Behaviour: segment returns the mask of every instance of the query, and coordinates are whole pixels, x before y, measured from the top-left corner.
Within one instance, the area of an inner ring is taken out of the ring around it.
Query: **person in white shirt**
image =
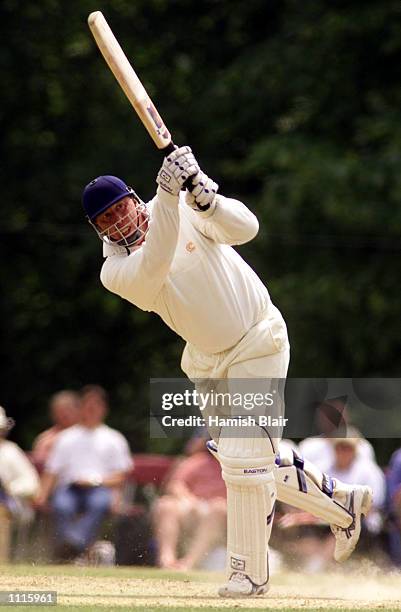
[[[11,525],[14,520],[27,523],[33,519],[33,510],[30,502],[39,490],[39,477],[36,470],[25,454],[16,443],[5,439],[14,424],[13,420],[7,416],[4,408],[0,405],[0,563],[8,560],[10,552],[10,545]]]
[[[338,479],[348,484],[356,483],[369,486],[374,492],[374,496],[370,510],[362,521],[362,538],[365,550],[369,549],[370,555],[375,547],[379,546],[379,538],[383,525],[383,513],[386,496],[386,486],[384,474],[374,459],[364,456],[365,451],[359,452],[360,448],[364,449],[364,439],[357,430],[348,426],[347,437],[334,437],[325,440],[331,448],[332,453],[330,463],[327,465],[327,458],[323,453],[320,458],[316,458],[315,465],[321,469],[326,469],[333,479]],[[317,521],[313,516],[300,513],[296,513],[285,516],[280,523],[282,527],[288,528],[303,525],[313,525],[307,531],[296,538],[296,551],[306,571],[321,571],[328,568],[333,549],[333,540],[328,528]]]
[[[347,483],[356,483],[370,486],[375,493],[370,512],[368,516],[376,509],[380,509],[384,507],[386,492],[385,477],[383,472],[376,462],[375,457],[366,457],[364,449],[366,440],[362,437],[358,431],[350,427],[347,433],[347,437],[332,438],[329,442],[331,443],[334,455],[332,462],[328,467],[330,475]]]
[[[316,414],[316,420],[319,432],[319,435],[306,438],[299,443],[299,450],[302,456],[318,466],[321,471],[328,473],[335,460],[334,448],[332,442],[336,438],[351,438],[353,429],[349,422],[346,400],[343,396],[327,400],[319,405]],[[362,438],[358,432],[357,456],[370,461],[375,462],[375,454],[372,446],[366,438]]]
[[[33,442],[32,449],[31,458],[40,469],[43,469],[49,455],[60,432],[75,424],[78,420],[79,406],[79,397],[77,393],[71,390],[63,390],[54,394],[50,399],[49,406],[50,417],[53,423],[51,427],[38,435]]]
[[[48,502],[54,515],[57,541],[56,554],[60,560],[69,560],[87,551],[95,539],[103,519],[112,506],[113,492],[121,487],[132,467],[132,460],[127,441],[121,433],[107,426],[103,422],[107,413],[107,397],[102,387],[90,386],[83,389],[79,411],[79,422],[60,433],[48,458],[42,480],[41,491],[35,502],[40,507],[45,507]]]
[[[302,440],[299,444],[299,449],[303,457],[316,464],[322,471],[330,473],[330,468],[333,464],[335,457],[334,448],[332,442],[336,439],[334,436],[329,438],[323,437],[312,437]],[[357,456],[363,460],[375,462],[375,455],[373,447],[368,440],[362,438],[359,442],[357,449]]]
[[[289,345],[286,326],[280,312],[272,303],[268,290],[254,271],[233,247],[249,242],[258,232],[258,219],[242,202],[218,194],[218,185],[203,173],[189,147],[176,148],[170,145],[156,179],[158,185],[155,197],[146,205],[122,179],[111,175],[98,176],[86,186],[83,193],[83,205],[88,219],[103,242],[105,259],[101,272],[101,281],[107,289],[142,309],[159,314],[166,324],[187,342],[180,365],[190,379],[208,387],[209,381],[217,379],[231,392],[243,394],[242,380],[251,379],[266,394],[282,390],[289,363]],[[252,596],[261,594],[268,589],[267,553],[276,497],[327,519],[332,525],[337,537],[336,559],[343,560],[351,554],[359,537],[360,517],[370,504],[371,492],[367,487],[351,487],[326,477],[292,452],[282,454],[275,465],[280,431],[256,424],[246,429],[240,424],[234,437],[228,427],[208,429],[215,441],[207,444],[220,462],[227,490],[227,583],[218,590],[222,597]],[[282,409],[279,398],[275,409]]]

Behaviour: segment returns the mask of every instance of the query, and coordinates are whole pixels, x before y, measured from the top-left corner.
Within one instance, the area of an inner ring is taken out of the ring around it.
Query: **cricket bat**
[[[166,155],[175,150],[171,135],[130,63],[103,15],[99,10],[90,14],[88,18],[88,24],[99,49],[108,65],[143,124],[156,145]]]

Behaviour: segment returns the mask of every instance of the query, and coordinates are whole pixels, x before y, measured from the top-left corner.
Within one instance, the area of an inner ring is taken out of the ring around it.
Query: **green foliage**
[[[178,143],[191,143],[205,170],[218,180],[222,192],[243,198],[257,213],[262,223],[258,239],[242,251],[266,282],[288,322],[292,346],[292,376],[396,376],[400,369],[398,263],[401,241],[401,141],[399,68],[401,61],[400,2],[295,0],[271,1],[206,0],[200,4],[187,0],[110,0],[101,7]],[[107,172],[123,176],[147,199],[152,196],[160,158],[96,49],[86,24],[87,15],[100,7],[90,0],[63,2],[59,0],[4,0],[0,10],[4,44],[0,59],[3,104],[0,111],[2,208],[0,214],[3,299],[0,308],[2,327],[1,359],[3,380],[1,400],[21,422],[16,434],[25,446],[47,421],[46,406],[49,395],[60,388],[99,382],[111,391],[114,407],[110,422],[123,428],[136,451],[150,445],[144,433],[147,414],[148,377],[180,375],[179,360],[182,344],[155,316],[143,313],[104,291],[100,285],[101,247],[83,218],[80,202],[82,187],[94,176]],[[134,176],[132,168],[139,158],[142,170]]]

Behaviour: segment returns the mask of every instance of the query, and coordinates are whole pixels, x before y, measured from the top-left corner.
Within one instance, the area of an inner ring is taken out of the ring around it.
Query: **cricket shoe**
[[[268,584],[266,583],[262,585],[257,585],[246,575],[238,572],[234,572],[226,584],[219,588],[218,593],[220,597],[229,598],[254,597],[261,595],[267,592],[269,588]]]
[[[369,511],[372,503],[373,495],[372,489],[367,486],[355,486],[347,495],[348,498],[346,508],[353,518],[351,525],[345,529],[335,525],[330,525],[331,530],[335,537],[336,541],[334,555],[334,559],[338,562],[342,562],[348,559],[354,550],[360,537],[361,527],[361,521],[362,515],[366,515]]]

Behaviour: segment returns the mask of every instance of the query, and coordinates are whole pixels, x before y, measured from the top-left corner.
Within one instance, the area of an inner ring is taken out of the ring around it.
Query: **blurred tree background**
[[[153,195],[160,157],[97,50],[85,22],[90,12],[101,8],[178,143],[191,145],[205,170],[220,183],[222,193],[243,199],[262,220],[259,238],[240,250],[264,280],[287,320],[292,347],[291,376],[398,376],[401,364],[399,266],[401,243],[401,74],[401,5],[399,0],[330,1],[320,0],[202,0],[111,0],[100,5],[92,0],[2,0],[0,11],[3,46],[0,55],[2,101],[0,113],[2,206],[0,211],[1,299],[1,401],[18,422],[14,437],[27,449],[36,433],[48,424],[47,403],[50,395],[61,388],[78,388],[87,383],[100,383],[111,392],[113,408],[109,421],[127,435],[134,451],[153,448],[144,433],[147,419],[149,377],[180,376],[179,359],[184,344],[153,315],[141,312],[100,286],[101,246],[84,219],[80,201],[83,185],[101,173],[114,173],[133,185],[146,201]],[[389,441],[378,442],[383,461],[388,458]]]

